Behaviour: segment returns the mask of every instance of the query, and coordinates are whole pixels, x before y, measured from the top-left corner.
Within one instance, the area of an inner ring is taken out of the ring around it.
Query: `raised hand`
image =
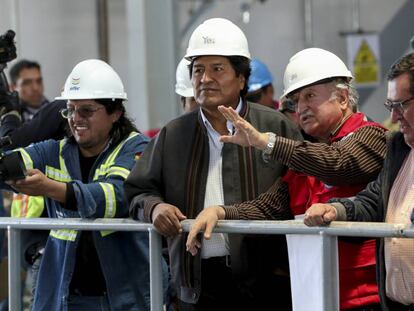
[[[244,147],[251,146],[261,150],[265,149],[268,141],[268,134],[257,131],[249,122],[244,119],[231,107],[219,106],[218,109],[226,119],[230,122],[232,122],[236,130],[234,135],[224,135],[220,137],[220,141],[227,143],[231,143],[239,145]]]

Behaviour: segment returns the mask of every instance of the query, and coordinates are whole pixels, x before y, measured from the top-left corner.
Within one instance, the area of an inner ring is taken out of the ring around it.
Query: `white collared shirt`
[[[200,108],[203,123],[207,130],[209,145],[209,163],[207,181],[204,202],[204,208],[213,205],[224,205],[224,196],[222,176],[223,176],[222,167],[222,153],[223,143],[219,141],[220,135],[212,126]],[[204,258],[216,257],[229,255],[229,243],[227,234],[217,233],[213,233],[210,240],[204,240],[202,246],[201,253],[201,257]],[[229,135],[232,135],[234,130],[232,122],[227,121],[226,125]],[[236,110],[239,114],[242,106],[241,98]]]
[[[384,252],[386,271],[386,293],[389,298],[393,300],[407,305],[414,303],[414,263],[413,259],[414,253],[414,240],[406,238],[384,238]],[[391,188],[385,222],[388,223],[411,224],[410,216],[413,210],[414,198],[414,150],[412,149],[406,158],[397,175]]]

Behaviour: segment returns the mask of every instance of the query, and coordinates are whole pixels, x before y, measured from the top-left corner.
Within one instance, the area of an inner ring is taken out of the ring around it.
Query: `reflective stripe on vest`
[[[59,143],[59,159],[60,169],[49,166],[45,166],[45,173],[48,178],[52,179],[57,181],[67,183],[65,182],[70,182],[72,179],[67,170],[63,159],[62,154],[63,147],[66,141],[67,140],[61,140]]]
[[[100,167],[95,170],[94,178],[93,176],[93,181],[94,181],[98,180],[100,176],[104,176],[107,177],[111,175],[117,175],[123,178],[124,180],[128,176],[130,172],[129,170],[122,167],[112,166],[114,164],[115,160],[116,157],[123,146],[128,140],[140,134],[133,132],[127,137],[127,138],[118,145],[108,157],[106,161],[99,166]]]
[[[50,236],[62,240],[71,241],[71,242],[75,241],[77,235],[77,231],[75,230],[63,229],[60,229],[56,230],[51,230],[50,232]]]
[[[130,171],[122,167],[115,166],[111,167],[115,162],[116,157],[126,142],[139,134],[135,132],[133,132],[114,149],[103,164],[101,164],[99,168],[95,170],[93,181],[97,181],[102,176],[108,177],[110,175],[117,175],[124,179],[127,177]],[[46,168],[46,176],[52,179],[63,182],[68,182],[72,180],[66,168],[62,154],[63,147],[66,141],[65,139],[60,141],[59,155],[60,169],[55,168],[48,166]],[[105,207],[104,218],[113,218],[116,214],[116,199],[114,186],[109,183],[99,183],[104,193],[105,199]],[[60,240],[75,241],[77,234],[77,230],[51,230],[50,235]],[[102,238],[116,231],[100,231]]]
[[[66,183],[72,181],[72,179],[68,172],[62,156],[62,151],[66,141],[65,139],[59,142],[59,168],[55,168],[50,166],[45,166],[45,173],[47,177],[57,181]],[[77,230],[63,229],[50,230],[50,236],[51,236],[57,239],[68,241],[75,241],[77,234]]]
[[[44,198],[41,196],[30,196],[25,194],[19,193],[15,193],[13,196],[13,200],[11,208],[11,217],[30,218],[39,217],[42,215],[45,205]],[[22,157],[26,169],[33,169],[33,162],[29,154],[22,148],[19,148],[15,150],[20,153]]]
[[[15,150],[19,152],[20,152],[24,163],[27,170],[28,169],[33,169],[33,162],[30,156],[27,152],[27,151],[22,148],[19,148]]]
[[[105,211],[104,218],[112,218],[115,216],[116,208],[116,200],[114,187],[112,184],[108,183],[99,183],[104,193],[105,197]],[[111,231],[107,230],[105,231],[101,231],[101,236],[104,236],[103,237],[112,233],[116,231]]]

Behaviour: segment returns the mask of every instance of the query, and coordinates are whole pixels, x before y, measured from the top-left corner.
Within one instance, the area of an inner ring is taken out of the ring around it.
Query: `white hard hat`
[[[250,54],[246,37],[240,28],[230,21],[223,18],[213,18],[205,21],[195,29],[190,38],[188,47],[184,58],[191,59],[198,56],[210,55],[229,56],[243,56],[250,59]]]
[[[175,92],[179,95],[185,97],[194,97],[194,93],[190,77],[190,73],[188,67],[190,63],[191,62],[183,58],[178,65],[176,71],[176,77]]]
[[[292,92],[306,86],[325,79],[337,77],[353,78],[352,74],[341,59],[334,54],[326,50],[318,48],[308,48],[297,53],[291,57],[285,71],[284,78],[284,89],[282,97],[285,97]]]
[[[56,97],[55,99],[71,100],[94,99],[118,99],[127,100],[127,94],[125,93],[123,83],[118,75],[111,66],[103,61],[95,59],[88,59],[77,64],[69,75],[66,81],[60,97]]]

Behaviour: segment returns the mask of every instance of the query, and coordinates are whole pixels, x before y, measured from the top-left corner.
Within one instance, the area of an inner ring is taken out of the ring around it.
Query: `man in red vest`
[[[305,224],[311,226],[329,223],[334,220],[345,221],[384,222],[390,224],[401,224],[408,225],[414,222],[413,202],[414,184],[414,84],[414,53],[410,53],[401,57],[392,65],[387,74],[387,98],[384,104],[385,108],[390,112],[392,122],[399,125],[399,130],[390,135],[387,145],[387,153],[383,168],[375,182],[369,183],[365,189],[353,198],[343,198],[331,199],[328,204],[315,204],[307,210],[307,215],[304,220]],[[414,239],[394,238],[377,238],[377,279],[379,287],[382,311],[407,311],[414,310],[414,274],[413,257]]]
[[[386,148],[385,129],[378,124],[367,120],[364,114],[357,112],[358,95],[351,84],[352,74],[338,57],[330,52],[316,48],[310,48],[299,52],[292,57],[285,71],[284,82],[285,89],[282,98],[287,98],[295,102],[300,126],[307,136],[307,141],[297,142],[273,134],[259,132],[246,121],[239,118],[232,108],[218,107],[227,119],[233,122],[237,130],[234,136],[222,136],[221,141],[247,146],[253,146],[263,151],[264,162],[276,161],[287,165],[290,169],[286,175],[275,183],[268,191],[254,200],[231,206],[213,206],[206,209],[197,217],[187,240],[187,249],[193,254],[197,253],[199,244],[197,233],[204,230],[204,238],[208,239],[218,219],[279,219],[289,210],[294,215],[303,214],[315,202],[325,202],[333,197],[348,197],[354,195],[377,176],[382,166]],[[339,239],[340,310],[379,310],[378,288],[375,279],[375,241],[371,239],[347,239]]]

